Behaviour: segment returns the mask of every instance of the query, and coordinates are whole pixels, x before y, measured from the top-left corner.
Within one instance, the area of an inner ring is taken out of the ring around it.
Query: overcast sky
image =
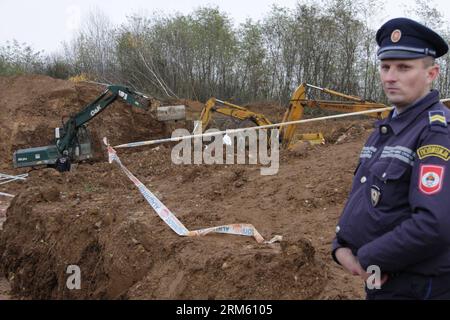
[[[229,14],[235,23],[243,22],[247,17],[256,20],[263,18],[267,14],[274,3],[287,8],[295,8],[297,0],[172,0],[61,0],[57,1],[53,0],[0,0],[0,46],[8,40],[16,39],[20,42],[25,42],[31,45],[36,50],[44,50],[48,53],[56,50],[61,47],[61,42],[70,40],[82,21],[89,11],[99,9],[109,17],[114,24],[119,24],[125,21],[127,15],[138,12],[144,12],[151,13],[156,10],[167,14],[176,12],[189,13],[200,6],[213,5],[219,6],[221,10]],[[413,5],[415,0],[402,0],[398,1],[387,1],[386,8],[382,16],[376,18],[375,21],[378,25],[386,19],[405,15],[404,9]],[[437,8],[449,21],[450,15],[450,0],[433,0]]]

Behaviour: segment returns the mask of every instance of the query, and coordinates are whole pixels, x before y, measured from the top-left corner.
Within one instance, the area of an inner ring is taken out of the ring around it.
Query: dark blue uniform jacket
[[[378,265],[383,273],[396,272],[409,272],[432,276],[450,273],[450,139],[449,128],[450,110],[439,101],[439,93],[435,89],[425,97],[394,118],[392,114],[387,118],[378,122],[376,128],[367,141],[360,155],[360,161],[356,170],[350,194],[336,229],[336,237],[333,242],[333,258],[336,249],[340,247],[349,247],[357,257],[364,269],[371,265]]]

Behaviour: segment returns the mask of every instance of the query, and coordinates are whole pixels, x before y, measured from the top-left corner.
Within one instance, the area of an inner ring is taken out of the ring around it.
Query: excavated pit
[[[179,237],[155,214],[139,192],[115,164],[107,164],[105,153],[99,141],[105,135],[115,144],[168,136],[168,128],[145,113],[118,102],[90,123],[89,127],[98,142],[98,157],[95,162],[76,165],[72,171],[63,174],[51,169],[32,170],[26,182],[14,182],[0,186],[0,191],[17,195],[10,203],[0,197],[0,219],[5,220],[0,231],[0,272],[11,285],[11,292],[0,291],[0,296],[34,299],[343,299],[363,297],[363,287],[358,279],[346,274],[330,259],[330,248],[336,222],[345,203],[359,152],[371,129],[372,120],[344,120],[303,126],[299,132],[323,132],[328,143],[322,146],[300,146],[291,151],[281,151],[279,173],[271,176],[262,176],[258,165],[173,165],[169,145],[117,151],[123,163],[174,212],[183,224],[191,230],[233,223],[251,223],[267,240],[276,235],[283,235],[281,243],[259,244],[252,238],[218,234],[195,238]],[[101,92],[101,88],[88,84],[80,84],[39,76],[0,78],[0,83],[8,92],[0,98],[1,114],[0,173],[17,174],[27,171],[12,169],[10,160],[15,149],[49,144],[53,128],[60,124],[60,114],[78,111]],[[78,265],[81,271],[81,290],[69,290],[66,285],[69,265]],[[282,107],[249,105],[253,111],[266,113],[273,121],[282,116]],[[198,102],[184,101],[189,116],[197,117],[202,107]]]

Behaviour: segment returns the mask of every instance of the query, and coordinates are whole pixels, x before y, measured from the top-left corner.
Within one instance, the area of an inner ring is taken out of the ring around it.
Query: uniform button
[[[338,226],[336,226],[336,233],[339,233],[340,229],[340,227]]]
[[[365,183],[367,180],[368,179],[364,176],[363,176],[360,181],[362,182],[360,183]]]
[[[387,134],[388,130],[389,129],[385,126],[382,126],[381,129],[381,133],[383,134]]]
[[[382,175],[382,178],[385,178],[387,175],[385,171]]]

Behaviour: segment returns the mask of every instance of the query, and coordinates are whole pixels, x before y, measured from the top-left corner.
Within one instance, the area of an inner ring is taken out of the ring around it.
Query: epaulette
[[[447,120],[445,116],[444,111],[436,110],[434,111],[429,111],[429,123],[431,126],[438,125],[438,126],[447,127]]]
[[[436,111],[429,111],[429,125],[431,130],[434,131],[441,131],[445,130],[445,132],[447,132],[446,127],[447,129],[447,120],[444,111],[438,110],[434,110]]]

